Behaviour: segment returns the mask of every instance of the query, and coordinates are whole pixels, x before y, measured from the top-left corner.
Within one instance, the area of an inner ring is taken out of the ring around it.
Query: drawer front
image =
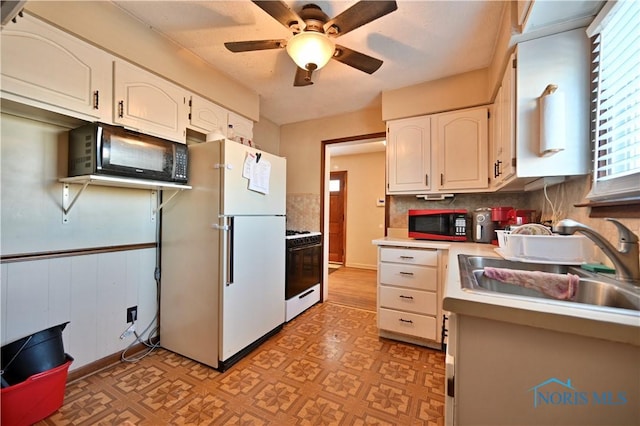
[[[409,289],[405,289],[394,287],[380,286],[380,306],[382,307],[413,312],[416,313],[437,316],[437,305],[435,293]]]
[[[437,250],[422,250],[414,249],[396,248],[382,247],[380,250],[380,260],[383,262],[389,262],[420,265],[429,266],[438,266],[438,257]]]
[[[437,291],[437,268],[408,265],[381,263],[379,273],[380,284],[392,285],[413,288],[423,290]]]
[[[436,340],[436,321],[434,317],[427,316],[388,309],[379,309],[378,325],[380,329],[398,333],[432,340]]]

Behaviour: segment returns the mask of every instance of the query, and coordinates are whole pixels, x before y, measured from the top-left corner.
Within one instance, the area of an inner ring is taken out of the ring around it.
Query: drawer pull
[[[398,296],[401,298],[413,300],[414,299],[413,296],[409,296],[402,295]]]
[[[413,321],[411,320],[406,320],[402,318],[400,318],[399,321],[401,322],[413,324]]]
[[[414,274],[410,272],[400,272],[400,275],[409,276],[413,276]]]
[[[400,256],[401,259],[414,259],[414,257],[412,256]]]

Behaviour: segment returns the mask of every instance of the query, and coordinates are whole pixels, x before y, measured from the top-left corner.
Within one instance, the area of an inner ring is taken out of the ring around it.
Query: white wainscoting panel
[[[123,350],[135,340],[133,335],[121,341],[120,336],[128,326],[126,322],[126,309],[131,306],[138,306],[137,332],[141,333],[150,323],[154,329],[157,307],[157,288],[154,277],[156,249],[146,249],[38,260],[6,263],[1,265],[1,291],[0,296],[2,345],[55,325],[70,321],[63,333],[65,351],[75,358],[70,370],[72,370]]]

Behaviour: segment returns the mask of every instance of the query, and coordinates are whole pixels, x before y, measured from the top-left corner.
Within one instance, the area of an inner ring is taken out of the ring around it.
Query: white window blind
[[[640,1],[630,0],[622,0],[617,2],[609,1],[587,30],[588,35],[592,38],[593,51],[592,86],[592,140],[594,151],[593,186],[588,198],[595,200],[620,199],[640,196]]]

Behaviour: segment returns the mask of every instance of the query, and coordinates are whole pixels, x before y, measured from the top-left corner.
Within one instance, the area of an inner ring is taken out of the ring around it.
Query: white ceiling
[[[487,67],[492,59],[505,2],[489,0],[475,1],[452,0],[442,1],[429,0],[417,1],[398,0],[398,10],[345,34],[336,40],[341,45],[385,61],[380,70],[370,75],[335,61],[314,73],[312,86],[292,87],[296,66],[283,49],[233,53],[224,48],[223,42],[290,38],[291,32],[250,1],[133,1],[114,1],[114,3],[175,42],[260,95],[260,115],[279,125],[334,115],[381,105],[381,92]],[[357,2],[352,1],[314,1],[331,19]],[[285,1],[296,12],[311,1]]]

